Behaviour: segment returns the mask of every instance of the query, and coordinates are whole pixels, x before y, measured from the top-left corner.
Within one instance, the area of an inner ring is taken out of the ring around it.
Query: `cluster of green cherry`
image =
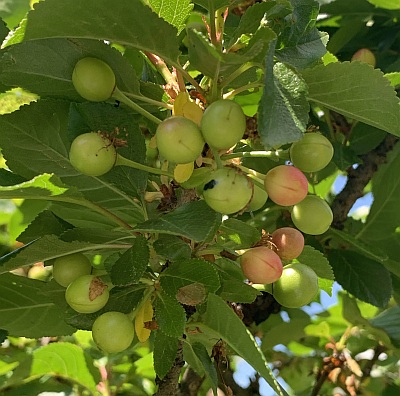
[[[106,305],[109,299],[109,290],[112,286],[112,284],[103,280],[101,276],[93,274],[96,270],[92,268],[90,260],[83,253],[75,253],[68,255],[59,257],[54,260],[53,265],[53,277],[56,282],[66,288],[65,297],[67,304],[78,313],[87,314],[98,312]],[[145,327],[145,322],[153,320],[153,310],[150,298],[145,298],[135,311],[128,315],[117,311],[110,311],[103,313],[96,318],[92,327],[92,337],[97,346],[105,352],[111,353],[120,352],[128,348],[131,344],[134,338],[135,334],[140,342],[145,342],[150,334],[150,330]]]
[[[98,102],[113,98],[125,103],[158,124],[154,138],[161,162],[167,167],[155,168],[125,158],[120,155],[112,138],[104,133],[92,132],[81,134],[71,144],[69,156],[72,166],[80,172],[90,176],[101,176],[116,166],[128,166],[173,178],[184,188],[196,188],[205,201],[212,209],[225,215],[258,210],[264,206],[268,198],[276,204],[290,209],[292,222],[296,228],[286,227],[275,230],[266,245],[251,248],[239,257],[243,273],[250,282],[260,284],[272,284],[273,295],[280,304],[287,307],[299,307],[309,303],[318,291],[318,277],[310,267],[294,261],[301,253],[304,246],[304,238],[301,232],[313,235],[320,235],[327,231],[333,219],[332,211],[327,203],[318,196],[308,194],[308,180],[304,173],[314,173],[324,168],[332,160],[333,148],[329,140],[317,132],[307,132],[301,140],[292,144],[289,151],[291,164],[276,166],[263,176],[229,160],[236,154],[231,151],[242,138],[246,130],[246,118],[240,105],[231,100],[222,99],[214,101],[203,110],[198,104],[190,100],[186,92],[178,95],[174,103],[172,116],[162,121],[155,118],[130,100],[117,88],[114,71],[104,62],[96,58],[86,57],[77,62],[72,75],[72,82],[77,92],[86,100]],[[108,300],[108,286],[99,278],[91,274],[91,267],[84,255],[56,259],[53,274],[56,281],[66,287],[66,301],[76,311],[82,313],[93,313],[104,307]],[[136,332],[140,340],[145,340],[149,333],[143,323],[152,319],[152,306],[148,298],[131,317],[119,312],[106,312],[97,318],[93,326],[93,338],[99,347],[108,352],[121,351],[129,346]],[[212,159],[204,155],[206,147],[212,155]],[[118,336],[122,330],[125,336]],[[135,327],[131,321],[135,317]],[[174,166],[173,173],[168,170]]]

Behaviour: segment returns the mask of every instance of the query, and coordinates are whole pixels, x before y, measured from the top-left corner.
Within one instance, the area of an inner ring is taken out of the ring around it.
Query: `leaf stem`
[[[330,111],[327,109],[323,108],[324,113],[324,117],[329,129],[331,139],[333,140],[331,141],[335,141],[335,133],[330,115]]]
[[[128,159],[124,157],[117,153],[117,157],[115,165],[120,166],[126,166],[140,170],[159,175],[163,175],[172,178],[174,177],[172,173],[156,168],[151,167]]]
[[[157,125],[161,123],[162,121],[146,110],[142,108],[142,107],[135,103],[130,99],[121,91],[116,87],[112,96],[114,99],[118,100],[134,110],[138,113],[142,115],[151,121],[157,124]]]
[[[210,39],[212,44],[217,47],[218,43],[217,44],[216,24],[216,19],[217,15],[216,14],[216,9],[215,11],[213,0],[208,0],[208,6],[210,17]]]
[[[222,81],[221,87],[224,87],[231,83],[234,80],[243,73],[254,66],[256,65],[252,62],[247,62],[242,65],[228,76],[225,80]]]

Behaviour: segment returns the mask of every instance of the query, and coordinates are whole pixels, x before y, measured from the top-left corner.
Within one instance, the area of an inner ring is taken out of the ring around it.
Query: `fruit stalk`
[[[128,159],[124,157],[119,154],[117,154],[117,158],[115,164],[116,165],[123,166],[127,166],[136,169],[159,175],[163,175],[172,178],[174,177],[172,173],[156,168],[151,167]]]
[[[117,100],[123,103],[137,112],[158,125],[161,121],[161,120],[137,104],[135,103],[130,99],[121,91],[116,87],[113,93],[112,97]]]

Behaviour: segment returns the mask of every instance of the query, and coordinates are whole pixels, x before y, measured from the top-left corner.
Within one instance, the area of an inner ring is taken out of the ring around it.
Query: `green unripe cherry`
[[[204,139],[208,145],[216,149],[228,149],[236,144],[242,138],[246,128],[246,118],[240,105],[232,100],[225,100],[221,99],[212,103],[206,109],[201,120],[200,128],[202,132]]]
[[[316,172],[326,167],[330,162],[333,156],[334,152],[332,144],[326,137],[319,133],[310,132],[312,133],[306,133],[300,141],[293,143],[290,149],[290,159],[294,166],[304,172]]]
[[[253,196],[251,200],[246,209],[247,212],[252,211],[256,211],[262,208],[265,204],[268,198],[268,195],[265,189],[261,188],[256,185],[254,185],[254,191]]]
[[[273,284],[273,295],[277,302],[283,306],[289,308],[298,308],[310,303],[319,291],[318,281],[318,277],[313,269],[306,265],[299,263],[286,265],[283,269],[281,277]]]
[[[216,211],[223,214],[230,214],[238,212],[244,209],[251,200],[253,193],[253,184],[244,174],[240,173],[234,168],[225,167],[212,172],[203,188],[203,196],[207,204]]]
[[[93,275],[83,275],[72,282],[66,289],[65,296],[68,305],[76,311],[80,313],[93,313],[104,307],[108,301],[109,297],[109,293],[107,285],[99,278]]]
[[[301,231],[307,234],[314,235],[319,235],[325,233],[329,228],[333,220],[333,214],[331,209],[327,202],[318,196],[312,195],[308,195],[299,203],[293,206],[291,214],[291,218],[295,226]]]
[[[178,164],[194,162],[200,155],[204,146],[204,141],[198,126],[193,121],[181,116],[173,116],[161,122],[158,126],[156,132],[156,139],[158,151],[162,157],[169,161]]]
[[[134,325],[127,315],[123,313],[114,311],[110,311],[99,316],[94,322],[92,328],[92,337],[98,347],[105,352],[110,353],[115,353],[122,352],[130,346],[133,340],[135,332]]]
[[[103,61],[99,59],[91,57],[86,57],[77,62],[74,68],[72,76],[72,82],[78,94],[87,100],[96,102],[105,101],[111,97],[115,88],[116,84],[115,74],[109,65]]]
[[[87,275],[91,273],[91,264],[89,260],[86,256],[81,253],[74,253],[72,254],[56,258],[53,264],[53,277],[57,283],[62,286],[66,287],[72,282],[76,279],[83,275]]]
[[[99,133],[93,132],[82,134],[75,138],[71,145],[69,155],[70,163],[75,169],[84,174],[90,176],[100,176],[111,170],[115,164],[117,157],[116,149],[110,140]]]

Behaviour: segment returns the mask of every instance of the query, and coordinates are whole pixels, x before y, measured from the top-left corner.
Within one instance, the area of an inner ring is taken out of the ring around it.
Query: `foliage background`
[[[275,65],[267,60],[263,67],[266,72],[265,91],[236,97],[249,116],[253,116],[260,100],[261,115],[258,120],[263,146],[274,146],[298,140],[306,125],[310,107],[311,122],[335,142],[334,164],[317,176],[313,191],[330,201],[335,217],[333,228],[320,240],[310,237],[302,259],[326,274],[320,278],[321,294],[331,291],[333,275],[345,291],[338,292],[336,305],[325,307],[317,299],[308,310],[289,309],[262,319],[250,319],[249,330],[259,337],[261,349],[275,374],[286,382],[289,393],[297,395],[333,394],[339,385],[348,395],[355,389],[369,395],[396,395],[399,390],[398,368],[400,335],[399,288],[399,173],[397,137],[400,133],[397,89],[400,84],[398,2],[389,0],[321,1],[319,12],[317,1],[276,2],[285,10],[285,5],[293,7],[296,24],[282,28],[275,54],[281,64]],[[73,332],[74,316],[64,323],[62,293],[52,283],[21,277],[17,281],[7,272],[24,266],[24,274],[36,261],[51,260],[55,247],[58,254],[76,249],[91,251],[106,244],[111,248],[127,240],[125,235],[114,233],[107,239],[101,234],[70,231],[57,221],[57,216],[82,229],[92,228],[96,224],[107,230],[113,229],[113,221],[95,211],[87,212],[96,205],[110,209],[126,223],[139,224],[138,231],[167,231],[160,251],[176,242],[172,230],[146,217],[131,197],[140,199],[148,176],[136,171],[124,173],[117,170],[100,181],[83,178],[71,173],[66,150],[71,134],[94,114],[103,113],[89,127],[112,126],[106,111],[110,111],[133,139],[144,119],[126,109],[115,110],[83,103],[64,76],[70,75],[75,61],[84,54],[96,55],[109,61],[119,76],[118,86],[129,95],[143,93],[155,100],[162,100],[161,76],[131,49],[122,57],[108,46],[93,40],[100,38],[157,54],[173,66],[177,66],[176,30],[164,23],[163,35],[156,35],[160,21],[140,13],[122,13],[105,1],[73,1],[63,4],[63,18],[53,17],[59,10],[59,2],[48,0],[48,6],[32,14],[8,40],[0,61],[2,114],[6,114],[40,96],[41,100],[0,119],[0,145],[14,174],[0,173],[1,252],[5,254],[19,247],[17,240],[31,247],[1,261],[0,327],[11,333],[0,351],[0,391],[7,395],[34,394],[47,391],[75,394],[123,394],[146,395],[155,393],[155,374],[168,372],[175,350],[154,368],[152,352],[182,331],[171,324],[182,321],[182,311],[172,303],[174,321],[166,322],[166,338],[154,337],[145,345],[138,344],[126,353],[105,357],[94,346],[88,330]],[[257,60],[257,51],[265,56],[267,49],[251,46],[237,58],[220,58],[198,35],[188,32],[191,43],[201,48],[200,55],[187,50],[194,69],[212,77],[216,62],[222,62],[221,76],[227,78],[240,63]],[[171,7],[155,0],[148,3],[183,35],[186,18],[192,8],[189,0],[174,0]],[[205,220],[203,229],[196,224],[184,236],[198,242],[218,226],[220,219],[198,204],[172,221],[177,226],[187,223],[187,214],[194,210]],[[29,10],[29,1],[3,1],[0,15],[5,23],[0,33],[4,37],[19,24]],[[240,220],[252,227],[272,229],[286,220],[282,213],[267,209],[253,217],[244,215]],[[215,299],[209,309],[209,327],[227,340],[234,355],[245,350],[223,326],[216,329],[214,322],[220,313],[219,300]],[[231,370],[221,370],[225,382],[239,395],[257,394],[260,375],[255,373],[246,389],[240,389],[231,378],[238,360],[233,357]],[[377,56],[377,71],[365,65],[347,63],[355,50],[369,47]],[[374,198],[369,213],[347,219],[347,215],[356,200],[371,191]],[[252,242],[251,230],[231,223],[225,223],[226,247],[238,247],[228,239],[236,233]],[[259,83],[257,73],[251,68],[230,84],[233,89],[249,83]],[[225,29],[233,39],[246,29],[255,34],[257,26],[245,25],[235,31],[238,21],[233,18]],[[277,162],[250,159],[243,162],[246,166],[264,173]],[[123,154],[143,161],[146,154],[144,143],[140,138],[132,151]],[[272,28],[257,31],[259,42],[273,42]],[[332,187],[340,174],[349,176],[340,195]],[[116,201],[113,182],[129,179]],[[128,292],[135,303],[143,293],[143,287],[132,287]],[[199,388],[198,394],[204,394],[214,383],[209,377]],[[92,11],[100,7],[108,10],[106,19],[96,18]],[[298,94],[269,96],[283,87]],[[143,102],[143,107],[163,118],[164,113]],[[54,127],[68,132],[60,139],[54,139]],[[125,275],[114,271],[114,278],[121,283]],[[75,209],[64,202],[79,203],[84,209]],[[21,192],[12,186],[27,180]],[[259,359],[250,353],[249,360],[256,366]],[[74,102],[72,122],[69,117],[70,101]],[[41,337],[51,326],[52,338]],[[48,201],[44,199],[46,194],[53,196],[50,210]],[[211,283],[207,284],[208,291],[216,291],[216,285]],[[86,19],[92,21],[89,27],[79,22]],[[352,386],[351,380],[359,380],[362,385]],[[278,25],[283,19],[277,11],[276,19]],[[46,184],[46,192],[34,190]],[[5,339],[7,332],[0,330],[0,338]],[[330,117],[319,117],[321,109]],[[128,9],[137,2],[125,2]],[[63,239],[53,237],[65,231]],[[273,308],[260,305],[269,313]],[[207,3],[199,0],[196,8]],[[37,242],[37,234],[46,236]],[[10,311],[10,302],[18,307]],[[323,64],[316,64],[323,55]],[[116,293],[114,302],[122,297]]]

